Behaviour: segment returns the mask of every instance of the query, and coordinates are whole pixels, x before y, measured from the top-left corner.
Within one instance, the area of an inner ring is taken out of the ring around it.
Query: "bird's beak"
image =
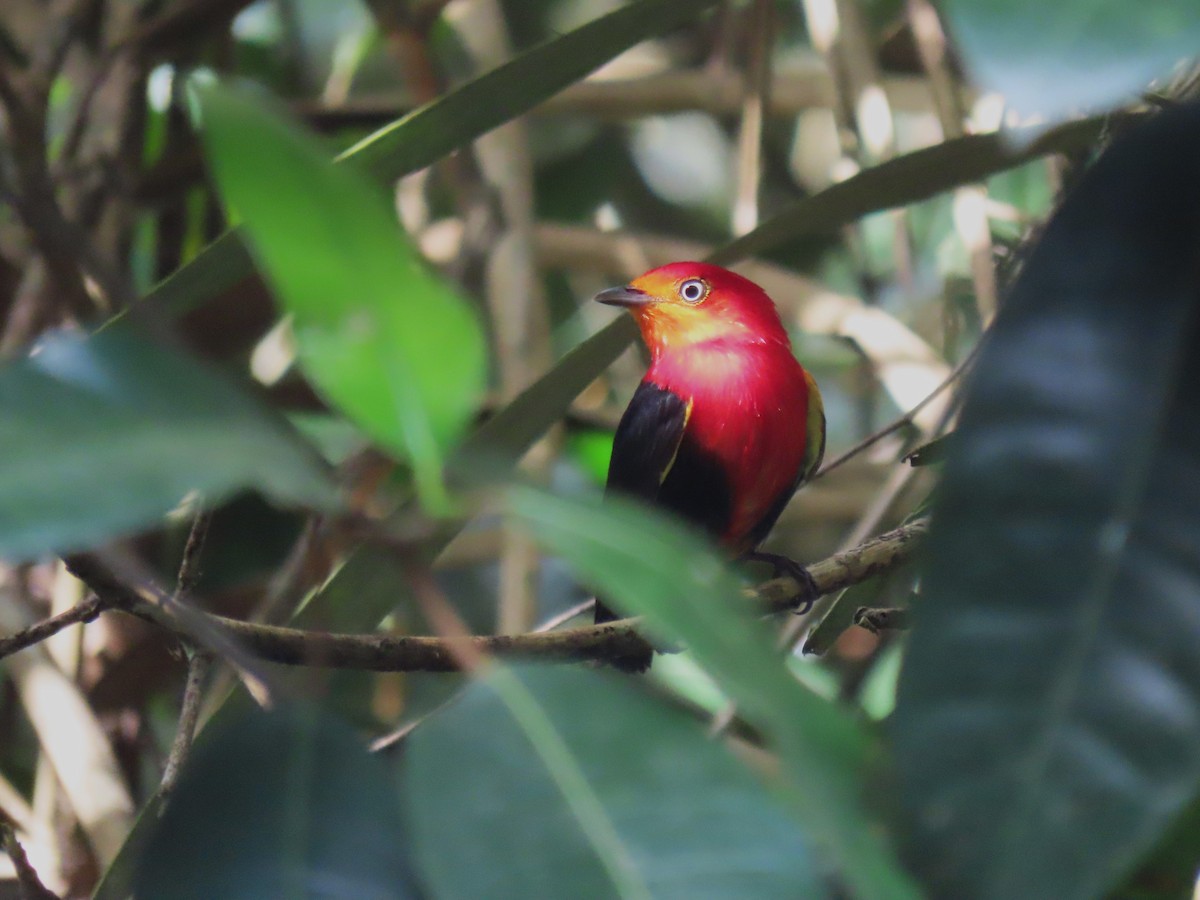
[[[629,308],[643,306],[651,302],[654,298],[646,292],[630,286],[620,286],[606,289],[598,293],[593,299],[604,304]]]

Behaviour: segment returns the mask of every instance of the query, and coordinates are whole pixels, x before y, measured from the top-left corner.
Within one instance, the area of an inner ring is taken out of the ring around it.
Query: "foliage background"
[[[0,557],[0,622],[6,635],[86,601],[96,564],[140,600],[0,660],[0,810],[42,881],[61,896],[241,896],[1188,897],[1197,865],[1197,626],[1192,366],[1197,124],[1185,110],[1196,24],[1170,5],[1028,4],[885,2],[496,1],[18,2],[0,11],[0,321]],[[769,289],[826,399],[830,459],[859,449],[795,497],[767,546],[812,562],[927,514],[939,467],[909,466],[904,454],[961,424],[936,504],[929,555],[827,596],[804,619],[759,621],[734,597],[763,571],[732,572],[694,535],[645,511],[596,503],[617,418],[643,371],[629,325],[587,298],[652,266],[683,257],[731,263]],[[337,669],[316,645],[293,668],[263,662],[204,613],[360,635],[521,634],[586,600],[595,585],[688,652],[661,655],[641,682],[582,664],[505,667],[469,652],[451,661],[473,675]],[[204,726],[161,819],[160,779],[175,760],[185,678]],[[851,623],[857,607],[906,607],[913,599],[915,632],[874,634]],[[1130,142],[1092,165],[1115,136]]]

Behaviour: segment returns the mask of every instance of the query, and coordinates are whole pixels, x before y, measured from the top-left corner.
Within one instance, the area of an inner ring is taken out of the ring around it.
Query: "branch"
[[[809,567],[810,572],[821,596],[839,591],[901,566],[913,558],[928,529],[928,519],[918,519]],[[750,593],[767,613],[778,613],[795,609],[799,596],[799,585],[792,578],[779,578],[761,584]]]
[[[643,646],[636,619],[543,633],[445,638],[413,636],[335,634],[249,623],[195,611],[213,629],[261,660],[288,665],[373,671],[457,671],[462,657],[482,654],[549,662],[620,659]],[[820,595],[836,592],[905,563],[914,555],[927,529],[927,520],[918,520],[816,564],[809,569]],[[111,607],[127,611],[142,611],[147,607],[136,590],[121,583],[85,557],[70,560],[69,568]],[[746,592],[749,599],[767,613],[782,613],[794,608],[801,597],[800,585],[792,578],[776,578]],[[172,630],[173,622],[147,610],[163,626]]]
[[[36,623],[9,636],[0,637],[0,659],[1,659],[48,639],[62,630],[73,625],[94,621],[105,610],[111,608],[108,600],[98,594],[86,601],[55,616]]]
[[[188,643],[184,645],[188,658],[187,676],[176,733],[171,747],[158,790],[159,801],[165,802],[174,789],[179,773],[187,761],[196,732],[205,682],[214,657],[211,653]],[[199,561],[211,520],[211,513],[201,507],[194,516],[185,545],[177,577],[175,596],[177,602],[192,592],[200,578]]]
[[[903,630],[909,628],[909,609],[892,607],[878,608],[861,607],[854,612],[853,623],[875,634],[888,630]]]
[[[9,855],[16,873],[18,896],[23,900],[60,900],[58,895],[46,888],[32,866],[22,846],[18,841],[13,827],[5,821],[0,820],[0,846]]]

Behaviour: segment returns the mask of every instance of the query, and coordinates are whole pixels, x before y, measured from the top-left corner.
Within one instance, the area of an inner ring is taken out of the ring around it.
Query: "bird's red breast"
[[[824,413],[816,386],[792,354],[789,338],[772,300],[755,283],[718,266],[687,261],[649,271],[625,287],[603,292],[597,299],[629,308],[651,353],[651,365],[617,433],[609,486],[627,489],[636,482],[634,493],[662,502],[701,523],[736,554],[746,553],[761,541],[800,482],[817,468],[824,445]],[[661,468],[656,485],[639,467]],[[668,460],[659,445],[673,442],[677,453]],[[653,429],[655,416],[661,419],[660,434]],[[721,506],[722,516],[711,512]]]

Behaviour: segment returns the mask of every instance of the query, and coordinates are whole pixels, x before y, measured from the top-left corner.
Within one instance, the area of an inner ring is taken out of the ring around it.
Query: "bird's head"
[[[594,299],[606,304],[625,307],[633,316],[651,353],[656,357],[670,350],[716,341],[753,344],[776,343],[788,344],[788,338],[774,303],[760,287],[746,278],[716,265],[697,262],[677,262],[651,270],[626,285],[601,291]]]

